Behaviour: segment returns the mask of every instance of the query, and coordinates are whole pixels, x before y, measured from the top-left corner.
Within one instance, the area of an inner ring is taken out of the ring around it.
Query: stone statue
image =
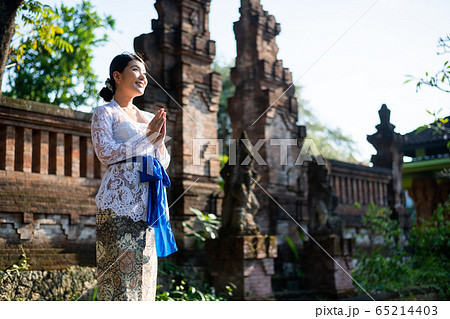
[[[236,236],[243,235],[256,235],[260,234],[259,227],[254,221],[254,217],[260,206],[256,197],[253,191],[256,183],[260,179],[253,166],[254,159],[250,152],[242,142],[242,139],[248,139],[246,132],[244,131],[237,145],[236,160],[236,164],[231,166],[230,161],[226,163],[220,173],[225,183],[224,186],[225,194],[222,207],[222,226],[219,232],[219,236],[223,237],[232,235]],[[249,157],[250,161],[244,159]]]
[[[310,234],[319,235],[326,235],[335,234],[341,236],[342,234],[342,223],[340,217],[337,215],[336,210],[338,203],[338,197],[333,194],[332,188],[330,182],[330,168],[328,162],[325,162],[325,165],[320,165],[315,161],[311,161],[308,167],[308,182],[309,186],[308,197],[308,207],[309,215],[308,230]]]

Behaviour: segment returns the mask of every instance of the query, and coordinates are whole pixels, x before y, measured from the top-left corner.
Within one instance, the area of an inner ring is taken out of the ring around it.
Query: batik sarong
[[[157,271],[157,259],[155,241],[154,229],[144,221],[135,222],[129,216],[118,216],[112,209],[103,210],[97,209],[96,254],[97,262],[98,300],[146,300],[155,300]]]

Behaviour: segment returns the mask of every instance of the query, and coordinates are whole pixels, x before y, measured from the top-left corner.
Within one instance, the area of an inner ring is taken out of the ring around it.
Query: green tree
[[[18,8],[18,14],[22,24],[15,23],[15,34],[11,42],[9,59],[14,63],[8,66],[16,66],[20,68],[25,52],[31,49],[36,50],[37,47],[41,47],[50,54],[56,49],[62,49],[67,52],[73,52],[73,46],[69,43],[61,36],[64,32],[63,28],[55,24],[60,17],[50,6],[42,4],[38,1],[31,0],[27,0]]]
[[[60,17],[48,6],[34,0],[24,0],[6,1],[0,0],[0,64],[0,86],[1,86],[3,74],[6,68],[15,66],[20,69],[20,63],[23,63],[22,56],[27,50],[38,46],[42,47],[47,51],[51,53],[55,48],[62,49],[68,52],[72,51],[73,47],[61,36],[63,29],[54,23]],[[16,15],[19,16],[20,24],[15,23]],[[8,59],[11,63],[6,66]]]
[[[93,49],[107,42],[107,35],[97,36],[96,32],[98,28],[113,28],[115,21],[111,16],[101,17],[95,12],[90,2],[85,0],[78,7],[69,7],[62,4],[60,8],[56,7],[52,10],[58,15],[55,24],[60,26],[63,32],[60,37],[67,40],[73,47],[73,52],[67,52],[67,47],[62,45],[52,50],[47,50],[45,46],[35,42],[35,38],[24,38],[22,41],[26,49],[21,56],[23,63],[27,67],[16,67],[7,70],[7,83],[11,89],[4,94],[12,97],[26,99],[76,108],[80,106],[93,105],[96,101],[97,92],[96,87],[98,80],[92,69],[91,64],[93,57]]]

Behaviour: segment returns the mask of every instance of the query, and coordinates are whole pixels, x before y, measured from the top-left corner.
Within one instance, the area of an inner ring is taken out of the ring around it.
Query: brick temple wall
[[[339,200],[339,204],[337,210],[342,219],[343,225],[345,229],[359,227],[361,227],[361,214],[366,211],[367,206],[370,202],[374,202],[378,207],[388,207],[388,186],[391,179],[391,174],[389,170],[384,168],[378,168],[342,162],[333,160],[329,160],[331,168],[331,182],[333,191]],[[354,204],[358,203],[362,206],[358,209]]]
[[[33,269],[60,269],[70,265],[95,265],[95,234],[96,222],[95,218],[96,208],[94,198],[100,184],[100,179],[106,167],[100,164],[95,155],[90,137],[90,114],[64,109],[57,106],[10,98],[1,95],[0,103],[0,268],[5,269],[18,260],[21,253],[18,245],[23,245],[34,261]]]

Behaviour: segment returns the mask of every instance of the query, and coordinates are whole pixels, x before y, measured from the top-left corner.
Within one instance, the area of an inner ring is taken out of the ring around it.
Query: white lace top
[[[160,153],[158,148],[147,140],[146,129],[154,114],[139,110],[141,115],[148,123],[139,123],[131,119],[113,99],[110,103],[97,107],[93,113],[91,125],[91,135],[95,152],[101,163],[109,165],[138,155],[150,155],[156,157],[167,170],[170,161],[170,157],[164,145],[164,156]],[[109,166],[103,177],[101,185],[95,199],[98,209],[112,209],[118,216],[129,216],[135,221],[146,220],[146,215],[148,196],[148,184],[139,182],[140,163],[122,163]]]

